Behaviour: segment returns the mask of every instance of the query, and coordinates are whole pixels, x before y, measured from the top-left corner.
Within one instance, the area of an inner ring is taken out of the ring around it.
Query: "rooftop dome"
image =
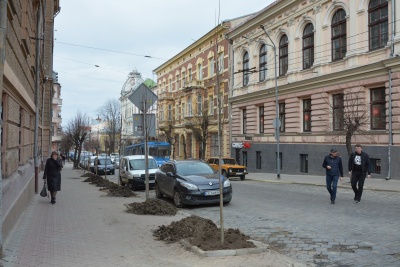
[[[126,95],[125,94],[134,90],[141,84],[145,81],[144,80],[139,72],[135,69],[129,73],[128,77],[123,86],[121,92],[122,95]]]

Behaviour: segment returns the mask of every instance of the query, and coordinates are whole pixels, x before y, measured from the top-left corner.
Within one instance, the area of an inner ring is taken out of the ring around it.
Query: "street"
[[[360,204],[356,204],[353,200],[354,195],[351,189],[339,188],[335,206],[330,203],[329,194],[325,187],[308,185],[290,184],[277,184],[257,181],[249,179],[243,182],[236,179],[232,179],[234,193],[232,202],[224,208],[224,228],[237,228],[255,239],[260,239],[271,245],[271,248],[299,261],[305,263],[313,263],[320,266],[400,266],[400,228],[399,224],[400,218],[399,209],[400,193],[365,190]],[[218,224],[220,218],[218,205],[209,205],[191,208],[182,209],[188,213],[211,219]],[[117,181],[115,177],[106,176],[111,180]],[[151,196],[154,197],[154,191],[151,189]],[[136,192],[145,195],[144,191]]]

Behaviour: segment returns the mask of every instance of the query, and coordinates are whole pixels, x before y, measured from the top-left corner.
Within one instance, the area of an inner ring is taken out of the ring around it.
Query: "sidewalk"
[[[246,180],[255,180],[268,182],[279,183],[301,184],[322,186],[326,187],[325,175],[318,176],[308,175],[307,174],[293,175],[282,174],[278,181],[276,173],[251,173],[246,176]],[[396,192],[400,192],[400,180],[389,180],[377,178],[366,178],[364,185],[364,190],[387,191]],[[347,172],[342,181],[339,180],[338,187],[347,188],[351,188],[350,179]],[[373,177],[373,173],[371,176]]]
[[[168,225],[173,221],[177,221],[188,215],[183,211],[172,217],[143,215],[137,215],[126,213],[124,204],[144,201],[144,198],[126,198],[108,197],[95,186],[91,184],[82,182],[85,178],[80,177],[84,171],[72,170],[72,163],[67,163],[62,172],[62,191],[57,194],[57,201],[55,205],[50,204],[50,199],[41,197],[37,194],[23,214],[8,238],[4,242],[3,257],[0,261],[0,265],[7,267],[12,266],[37,267],[58,266],[56,267],[83,266],[153,266],[275,266],[289,266],[298,267],[305,266],[281,254],[271,251],[262,253],[236,256],[202,258],[196,254],[185,250],[180,244],[168,244],[154,239],[152,231],[162,225]],[[42,186],[42,179],[38,187]],[[266,174],[259,177],[267,177]]]

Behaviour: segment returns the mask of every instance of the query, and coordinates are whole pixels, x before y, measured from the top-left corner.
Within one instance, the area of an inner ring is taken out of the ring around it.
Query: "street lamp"
[[[280,153],[279,149],[280,129],[280,125],[281,123],[279,117],[279,110],[278,95],[277,74],[277,61],[276,63],[277,54],[276,47],[274,43],[265,29],[263,25],[258,26],[263,30],[269,39],[272,44],[273,45],[265,44],[273,48],[274,52],[274,57],[275,73],[274,71],[275,77],[275,88],[276,108],[276,116],[274,120],[273,125],[275,129],[275,135],[277,146],[277,178],[279,181],[280,177],[280,157],[279,153]]]
[[[100,145],[99,130],[101,118],[100,118],[98,114],[98,118],[95,120],[98,122],[97,129],[97,150],[96,148],[97,154],[96,166],[96,175],[98,175],[98,160]]]

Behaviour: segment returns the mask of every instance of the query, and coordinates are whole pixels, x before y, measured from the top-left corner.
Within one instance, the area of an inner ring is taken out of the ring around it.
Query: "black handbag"
[[[40,196],[43,197],[47,197],[48,195],[46,187],[46,181],[45,181],[42,189],[40,193]]]

